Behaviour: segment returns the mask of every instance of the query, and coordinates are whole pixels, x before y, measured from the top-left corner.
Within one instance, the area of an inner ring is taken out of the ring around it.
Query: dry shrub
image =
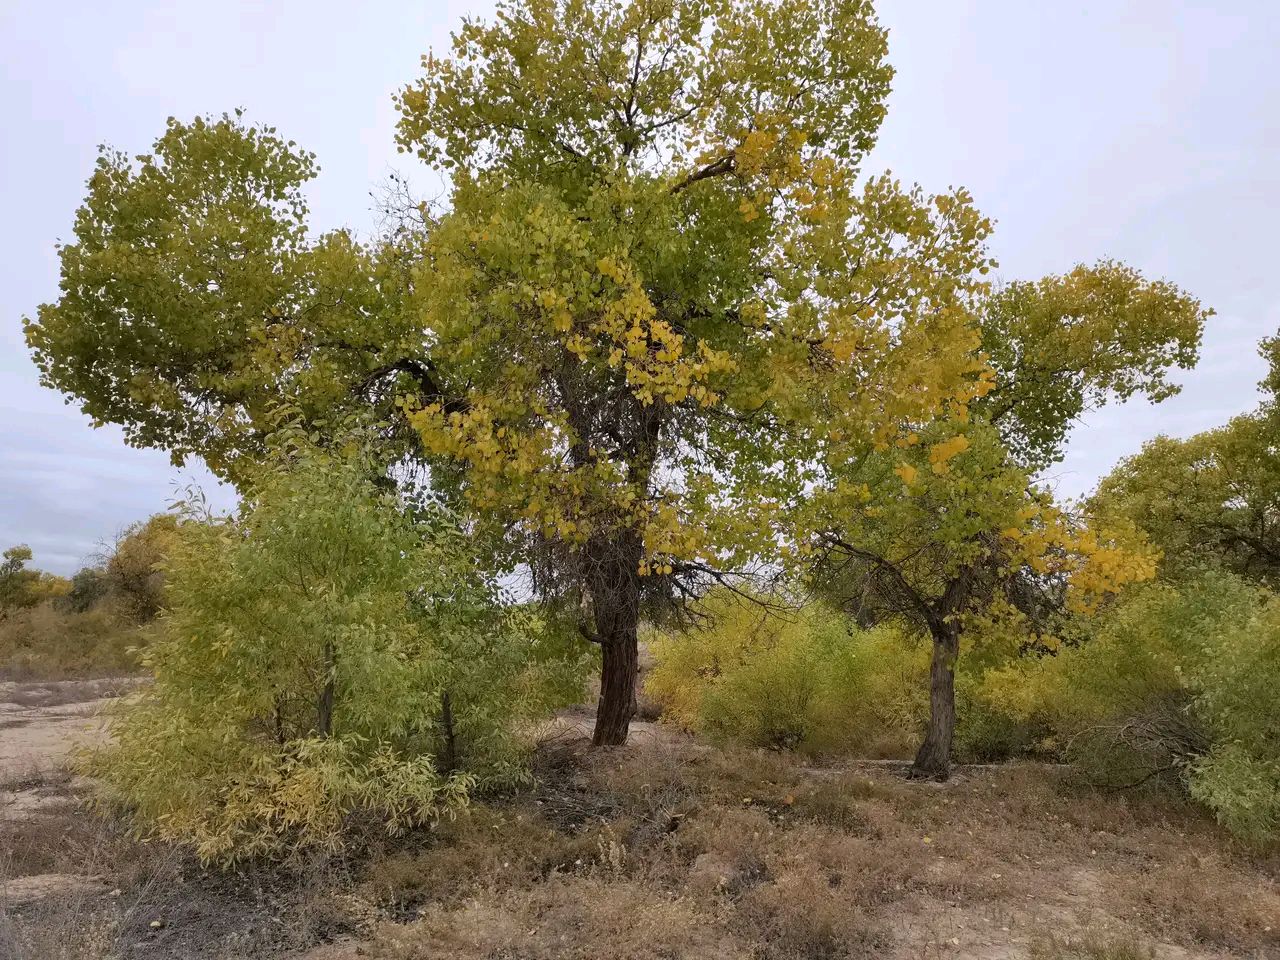
[[[376,960],[490,960],[518,957],[522,960],[595,960],[606,955],[617,960],[748,960],[752,953],[728,934],[719,918],[688,899],[667,897],[650,888],[604,871],[572,876],[554,875],[536,887],[501,894],[489,892],[456,907],[437,907],[426,911],[417,923],[386,929],[368,955]]]
[[[554,872],[581,870],[601,860],[617,837],[612,827],[595,825],[573,833],[562,832],[545,819],[530,805],[499,807],[475,806],[452,822],[441,823],[433,833],[412,846],[407,846],[371,860],[363,869],[364,887],[379,902],[391,903],[401,910],[425,902],[456,904],[483,891],[494,892],[533,885]]]
[[[17,611],[0,621],[0,676],[11,679],[51,679],[112,676],[139,672],[138,660],[132,650],[145,645],[149,636],[147,628],[140,627],[108,607],[99,607],[83,612],[65,612],[50,602],[24,610]]]
[[[885,946],[885,931],[880,923],[870,920],[855,898],[839,884],[837,877],[809,864],[803,869],[789,870],[770,882],[757,886],[746,892],[734,911],[732,926],[743,939],[757,945],[758,955],[765,960],[829,960],[864,955],[867,951]]]

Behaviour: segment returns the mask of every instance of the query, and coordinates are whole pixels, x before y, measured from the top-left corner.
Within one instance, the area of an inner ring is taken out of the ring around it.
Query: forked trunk
[[[626,744],[630,722],[635,710],[635,687],[638,668],[638,651],[637,632],[634,627],[613,637],[602,638],[602,655],[601,682],[593,740],[594,746],[613,746]]]
[[[909,775],[917,779],[945,780],[949,778],[951,751],[956,719],[954,679],[954,669],[959,647],[958,629],[952,624],[944,624],[933,631],[933,647],[930,688],[930,716],[926,736],[911,767]]]

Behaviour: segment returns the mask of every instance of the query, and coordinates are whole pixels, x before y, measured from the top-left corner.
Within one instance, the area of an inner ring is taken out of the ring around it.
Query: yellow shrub
[[[861,631],[842,615],[816,603],[787,615],[770,614],[758,605],[725,592],[707,597],[707,622],[688,632],[657,632],[649,641],[655,661],[644,691],[662,706],[663,717],[714,739],[734,740],[772,748],[793,748],[813,753],[846,752],[901,753],[909,747],[926,712],[928,648],[890,627]]]

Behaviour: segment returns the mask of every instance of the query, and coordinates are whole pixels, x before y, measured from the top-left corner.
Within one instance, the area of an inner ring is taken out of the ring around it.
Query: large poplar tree
[[[885,37],[867,0],[509,0],[489,23],[466,20],[446,57],[426,56],[423,77],[399,94],[399,142],[449,179],[445,208],[372,245],[341,231],[311,238],[301,193],[315,162],[271,129],[248,127],[237,117],[171,124],[147,157],[103,153],[63,257],[62,295],[27,326],[45,382],[75,397],[95,419],[123,424],[130,442],[203,456],[223,475],[242,480],[285,410],[320,429],[354,408],[396,409],[386,460],[409,457],[431,466],[432,481],[470,511],[477,537],[501,544],[505,563],[529,565],[543,594],[576,611],[582,632],[603,651],[596,744],[624,743],[633,707],[638,625],[646,602],[674,599],[776,554],[785,508],[810,489],[825,446],[838,441],[851,454],[890,442],[904,425],[955,413],[991,387],[970,313],[991,264],[982,247],[990,228],[963,190],[935,197],[860,169],[884,116],[891,75]]]

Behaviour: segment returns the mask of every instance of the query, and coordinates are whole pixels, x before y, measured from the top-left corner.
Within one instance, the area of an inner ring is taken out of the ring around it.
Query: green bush
[[[1178,785],[1209,807],[1226,827],[1245,840],[1261,843],[1280,837],[1280,599],[1226,572],[1191,572],[1179,582],[1158,582],[1140,588],[1095,621],[1088,639],[1048,656],[1027,657],[985,675],[977,685],[978,695],[1009,723],[1050,732],[1047,745],[1074,763],[1090,782],[1117,788],[1164,784]]]
[[[707,597],[704,624],[685,632],[658,632],[648,641],[655,661],[644,691],[661,705],[663,717],[716,740],[729,740],[776,749],[794,749],[813,754],[846,753],[902,755],[912,747],[927,711],[928,648],[892,628],[859,631],[846,617],[818,603],[790,614],[777,615],[725,591]]]
[[[530,611],[500,604],[493,584],[478,571],[457,524],[442,510],[411,511],[374,483],[372,466],[310,452],[292,466],[267,475],[234,518],[179,524],[166,573],[167,613],[146,657],[156,679],[113,720],[114,744],[90,759],[90,768],[102,779],[104,803],[129,809],[140,833],[193,844],[203,859],[225,861],[259,855],[278,856],[306,848],[336,849],[344,845],[351,822],[376,823],[393,833],[451,815],[475,789],[506,784],[526,776],[522,735],[532,721],[580,692],[586,658],[580,644],[563,640]]]

